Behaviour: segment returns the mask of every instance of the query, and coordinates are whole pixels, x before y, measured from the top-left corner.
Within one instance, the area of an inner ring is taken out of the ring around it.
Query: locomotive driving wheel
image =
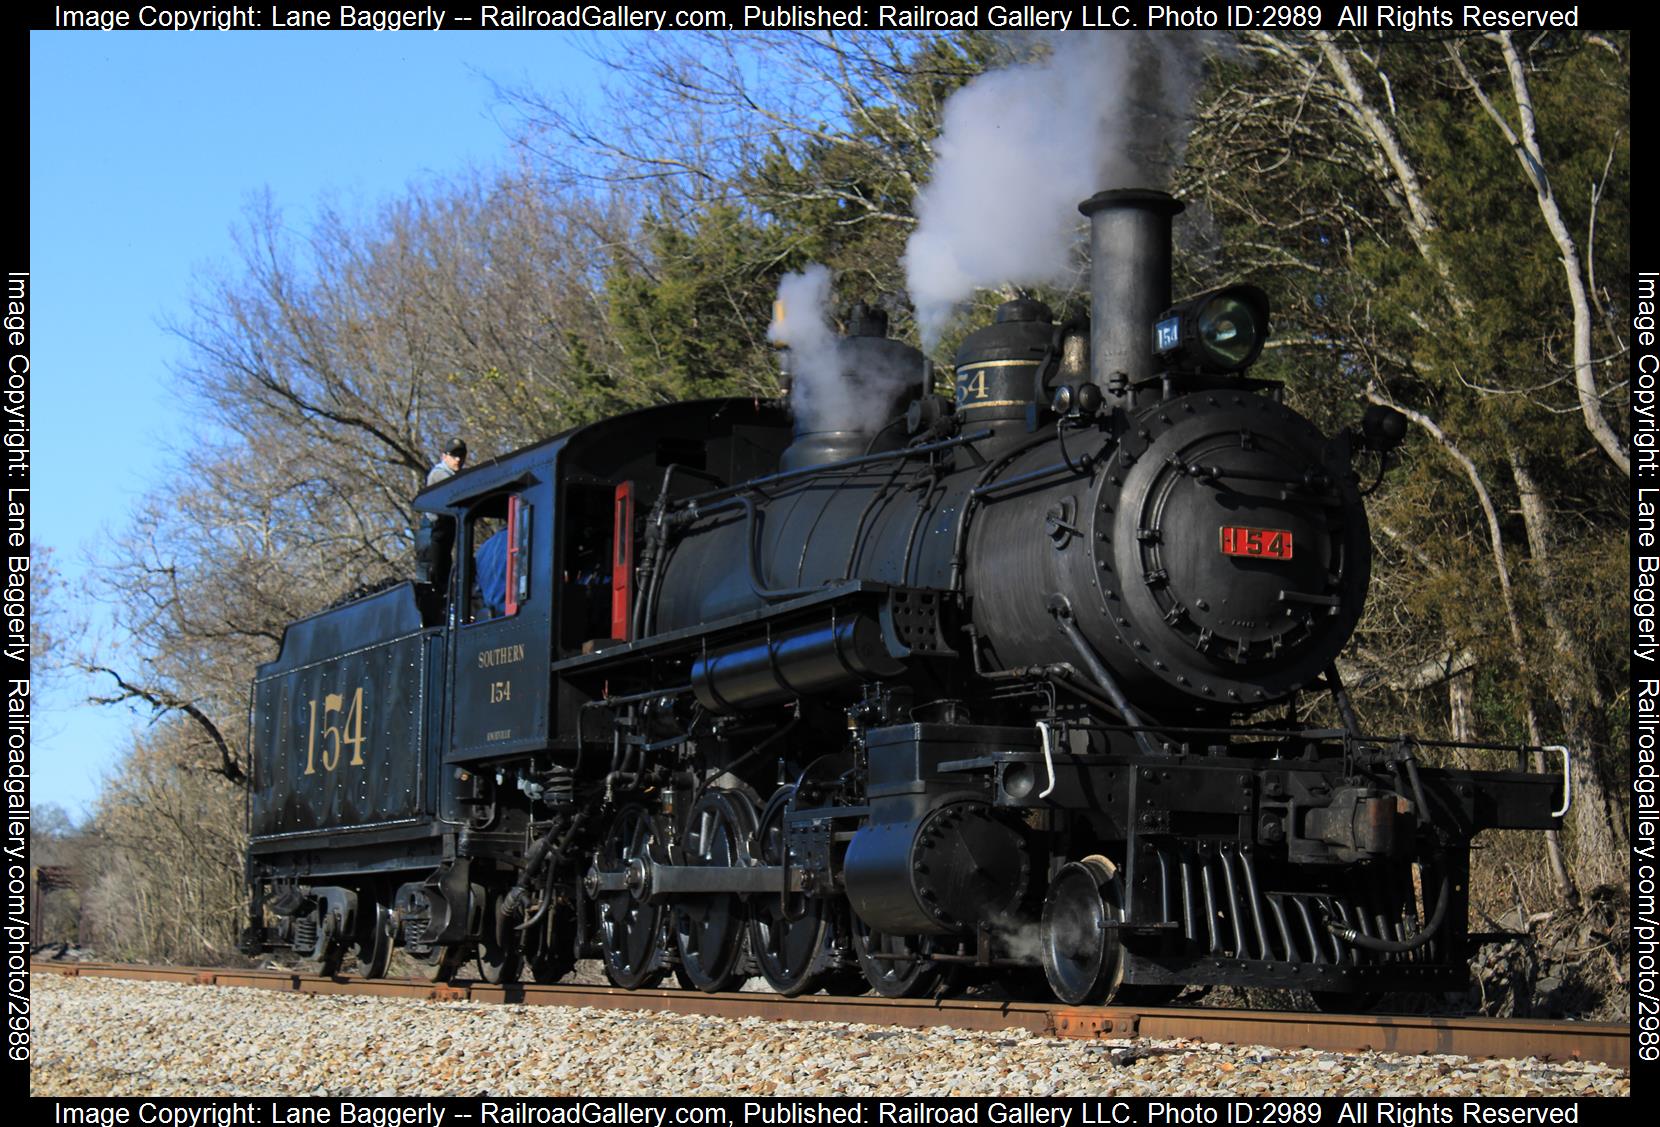
[[[831,958],[826,939],[831,935],[829,902],[822,898],[787,891],[777,895],[769,893],[756,896],[751,900],[750,945],[761,973],[772,990],[781,995],[791,997],[814,992],[823,985],[830,970]],[[787,846],[785,815],[793,806],[797,787],[788,784],[775,792],[760,815],[753,851],[761,865],[785,867],[786,871],[794,865]]]
[[[684,898],[674,905],[674,929],[681,960],[678,972],[693,987],[706,993],[736,989],[744,979],[745,910],[738,894],[704,894]],[[741,790],[710,789],[694,804],[682,843],[686,866],[749,867],[757,823],[753,800]]]
[[[601,951],[606,975],[613,984],[629,990],[655,985],[666,973],[661,945],[664,914],[662,908],[643,899],[644,890],[623,889],[615,891],[595,890]],[[634,861],[649,861],[648,852],[662,837],[656,818],[643,806],[632,803],[621,808],[611,822],[595,859],[598,874],[628,874]]]
[[[913,998],[930,994],[941,980],[941,966],[930,959],[931,941],[925,937],[889,935],[872,929],[854,913],[852,919],[852,946],[865,978],[878,995],[891,998]]]

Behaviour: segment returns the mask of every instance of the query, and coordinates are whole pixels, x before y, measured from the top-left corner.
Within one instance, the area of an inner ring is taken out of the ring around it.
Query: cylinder
[[[1182,203],[1166,193],[1142,188],[1101,191],[1079,205],[1080,212],[1089,218],[1091,229],[1091,380],[1104,390],[1121,395],[1127,387],[1155,376],[1152,328],[1156,317],[1171,305],[1171,220],[1185,208]]]
[[[849,904],[866,925],[891,935],[972,933],[981,924],[1005,924],[1017,913],[1030,879],[1030,861],[1025,840],[1017,826],[999,816],[983,801],[962,801],[936,807],[920,817],[896,822],[873,822],[857,830],[845,853],[843,875]]]

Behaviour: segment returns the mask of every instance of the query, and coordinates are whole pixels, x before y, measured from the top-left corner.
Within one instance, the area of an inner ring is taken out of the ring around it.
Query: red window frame
[[[632,534],[634,518],[634,485],[632,481],[625,481],[616,486],[614,494],[612,568],[612,597],[611,638],[630,641],[634,552]]]
[[[518,495],[508,497],[507,516],[507,528],[508,546],[506,556],[505,595],[504,616],[515,616],[528,593],[528,575],[525,567],[528,545],[528,507]]]

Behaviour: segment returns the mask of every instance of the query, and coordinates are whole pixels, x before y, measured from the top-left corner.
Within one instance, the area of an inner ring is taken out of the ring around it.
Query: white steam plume
[[[838,338],[830,324],[831,276],[827,267],[812,263],[799,273],[788,273],[780,280],[774,319],[768,330],[768,339],[789,349],[792,411],[808,420],[841,418],[851,410],[851,388],[844,376]],[[835,429],[828,426],[805,426],[806,430]]]
[[[1080,202],[1102,188],[1161,187],[1165,177],[1150,166],[1170,158],[1185,137],[1190,102],[1206,40],[1193,36],[1101,32],[1054,37],[1045,59],[983,74],[951,96],[945,107],[932,178],[916,199],[916,225],[903,258],[925,352],[937,343],[956,306],[982,287],[1066,282],[1073,275]]]
[[[894,401],[906,385],[920,381],[920,371],[892,358],[845,346],[830,324],[831,275],[824,265],[812,264],[799,273],[785,274],[779,285],[775,318],[768,330],[768,340],[789,348],[791,380],[791,410],[799,417],[802,432],[848,430],[872,434],[892,419]]]

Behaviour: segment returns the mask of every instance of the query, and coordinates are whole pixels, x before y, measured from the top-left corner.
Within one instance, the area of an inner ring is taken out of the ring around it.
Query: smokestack
[[[1105,391],[1121,392],[1127,385],[1151,378],[1154,374],[1153,349],[1153,322],[1171,303],[1171,220],[1186,206],[1167,193],[1143,188],[1101,191],[1079,205],[1079,211],[1091,220],[1091,380]]]

